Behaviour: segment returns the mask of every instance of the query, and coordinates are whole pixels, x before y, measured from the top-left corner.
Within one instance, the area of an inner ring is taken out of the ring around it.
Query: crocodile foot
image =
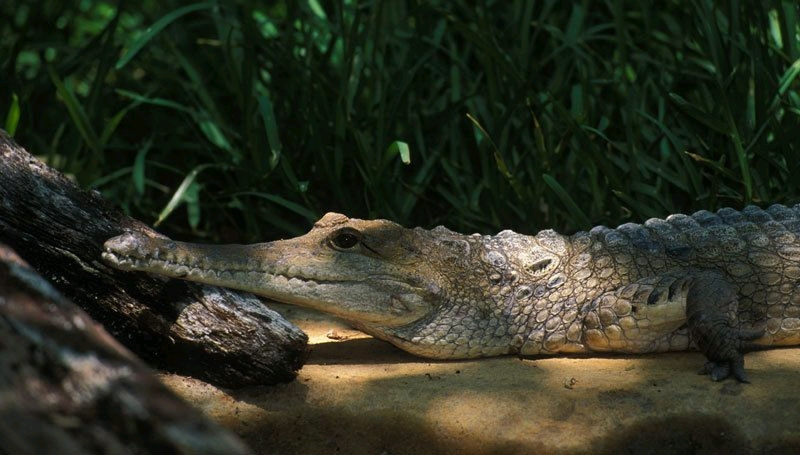
[[[738,307],[738,297],[734,288],[723,278],[714,274],[702,274],[693,278],[687,282],[688,288],[686,303],[687,324],[691,338],[701,352],[707,357],[708,361],[701,372],[710,375],[712,380],[719,381],[731,376],[740,382],[747,383],[749,381],[745,372],[743,353],[757,346],[750,342],[764,335],[764,330],[740,330],[736,315]]]
[[[738,381],[742,383],[750,383],[749,379],[744,368],[744,360],[743,353],[755,347],[750,341],[760,338],[764,334],[763,330],[740,332],[738,336],[734,337],[720,337],[728,341],[713,343],[716,346],[707,346],[701,349],[709,359],[705,364],[699,374],[708,374],[713,381],[720,381],[732,376]],[[718,353],[726,353],[725,358],[719,358]],[[735,337],[736,341],[730,339]]]

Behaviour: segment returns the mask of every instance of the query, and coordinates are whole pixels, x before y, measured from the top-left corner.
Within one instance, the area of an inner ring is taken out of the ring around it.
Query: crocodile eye
[[[334,233],[329,239],[329,243],[334,249],[341,250],[346,250],[351,249],[360,243],[361,233],[355,229],[345,228]]]

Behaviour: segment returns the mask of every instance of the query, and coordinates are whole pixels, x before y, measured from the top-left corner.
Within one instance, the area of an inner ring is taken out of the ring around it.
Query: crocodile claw
[[[744,383],[750,382],[744,368],[744,360],[743,353],[758,347],[758,345],[750,342],[764,335],[765,330],[753,330],[751,331],[738,331],[738,334],[730,337],[721,337],[715,340],[705,347],[707,355],[715,353],[719,354],[724,353],[723,359],[716,355],[706,363],[700,373],[709,375],[713,381],[720,381],[732,376],[739,382]]]
[[[743,356],[739,355],[738,359],[734,361],[710,361],[706,362],[699,374],[708,374],[714,382],[718,382],[732,376],[740,383],[750,383],[744,368]]]

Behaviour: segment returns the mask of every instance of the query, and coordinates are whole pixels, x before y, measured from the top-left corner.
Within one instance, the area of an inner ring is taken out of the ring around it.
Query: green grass
[[[18,141],[88,187],[98,189],[134,216],[155,224],[170,235],[219,241],[252,241],[302,233],[319,216],[334,209],[352,216],[389,218],[407,225],[446,225],[457,230],[491,232],[505,227],[528,233],[547,226],[566,231],[722,206],[800,202],[800,7],[796,1],[752,1],[670,0],[655,6],[623,0],[570,2],[542,1],[273,2],[267,8],[256,2],[213,1],[193,3],[144,1],[120,11],[110,3],[83,1],[67,7],[46,0],[23,7],[0,4],[0,65],[7,83],[0,85],[0,114]]]

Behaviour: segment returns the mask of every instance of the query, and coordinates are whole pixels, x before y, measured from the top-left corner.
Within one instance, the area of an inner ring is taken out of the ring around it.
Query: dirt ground
[[[239,434],[258,454],[438,454],[634,453],[639,454],[800,453],[800,349],[783,349],[749,353],[745,362],[752,384],[739,384],[732,380],[716,383],[697,373],[705,360],[696,352],[633,357],[519,359],[510,357],[462,361],[431,361],[415,357],[315,313],[283,306],[277,308],[309,334],[312,351],[308,361],[292,384],[224,391],[194,379],[173,375],[161,375],[166,384],[217,421]]]

